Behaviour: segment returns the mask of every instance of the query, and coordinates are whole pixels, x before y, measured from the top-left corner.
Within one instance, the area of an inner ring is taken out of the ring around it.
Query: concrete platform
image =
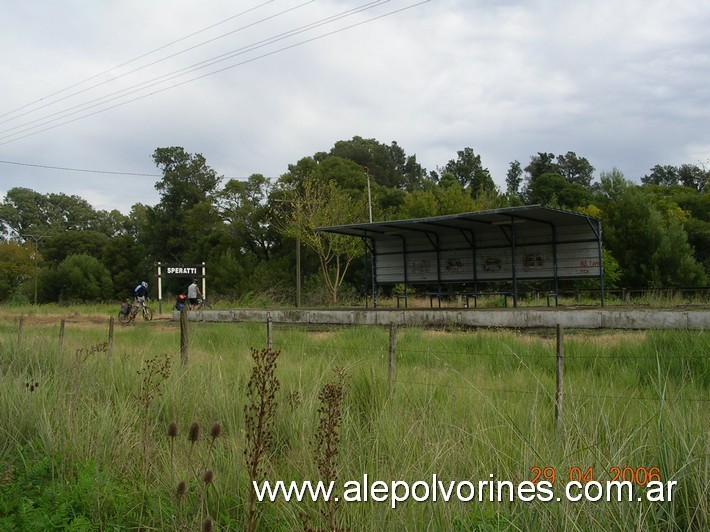
[[[309,324],[368,325],[387,325],[391,324],[419,326],[461,326],[495,328],[546,328],[560,325],[566,328],[587,329],[677,329],[710,330],[710,310],[672,309],[573,308],[558,308],[551,309],[522,308],[500,309],[381,309],[261,310],[240,309],[222,310],[188,311],[189,321],[220,322],[265,322],[270,319],[274,323]],[[173,310],[172,319],[179,320],[180,313]]]

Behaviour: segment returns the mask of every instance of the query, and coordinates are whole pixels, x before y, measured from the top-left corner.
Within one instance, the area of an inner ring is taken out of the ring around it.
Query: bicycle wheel
[[[118,316],[118,321],[123,324],[128,324],[131,320],[130,313],[126,314],[120,313],[119,311]]]
[[[153,317],[153,313],[151,309],[147,307],[143,309],[143,316],[144,320],[149,321],[151,321]]]

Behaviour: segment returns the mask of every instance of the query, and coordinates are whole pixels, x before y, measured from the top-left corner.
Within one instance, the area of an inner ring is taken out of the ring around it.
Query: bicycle
[[[200,298],[198,298],[198,300],[197,304],[191,307],[191,310],[212,310],[212,306],[208,303],[206,299]]]
[[[151,321],[153,317],[153,311],[146,305],[145,301],[140,301],[139,304],[133,305],[127,302],[122,304],[122,309],[118,315],[119,322],[123,324],[128,324],[135,320],[138,314],[140,313],[145,321]],[[129,305],[128,312],[125,312],[125,309],[124,305]]]

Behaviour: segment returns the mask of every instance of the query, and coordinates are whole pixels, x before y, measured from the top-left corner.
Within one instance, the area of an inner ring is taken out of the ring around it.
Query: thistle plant
[[[178,520],[182,522],[182,511],[184,498],[187,493],[187,482],[183,480],[179,482],[175,491],[175,494],[178,501]]]
[[[143,442],[144,464],[144,475],[147,475],[147,470],[148,458],[147,454],[148,438],[151,424],[150,419],[150,408],[154,400],[162,394],[162,384],[170,378],[172,361],[168,354],[163,357],[156,356],[147,360],[143,366],[137,373],[142,376],[142,381],[140,390],[136,397],[137,401],[142,406],[143,420]]]
[[[216,441],[222,434],[222,425],[218,422],[213,422],[210,431],[209,438],[202,437],[202,426],[197,420],[191,423],[183,439],[178,439],[178,424],[174,421],[167,425],[167,433],[169,440],[171,459],[171,467],[174,467],[175,449],[176,445],[183,450],[187,469],[184,473],[184,479],[179,482],[175,491],[178,506],[177,521],[181,527],[186,527],[189,514],[185,512],[186,507],[188,512],[190,508],[199,509],[199,520],[204,516],[212,523],[209,506],[209,492],[216,489],[214,485],[215,475],[214,470],[208,465],[212,459]],[[195,481],[199,486],[194,486]],[[189,494],[193,494],[192,499]],[[180,445],[181,440],[184,444]]]
[[[167,434],[170,439],[169,441],[170,447],[170,454],[171,468],[174,467],[174,441],[178,434],[178,428],[177,423],[174,421],[168,424],[167,430]]]
[[[280,352],[269,349],[257,350],[252,348],[251,353],[254,363],[250,379],[247,386],[247,402],[244,409],[245,417],[245,441],[244,456],[250,483],[248,489],[248,531],[254,531],[256,526],[256,493],[253,487],[253,483],[262,480],[265,470],[265,459],[272,447],[274,436],[274,418],[277,407],[276,395],[281,386],[275,374],[276,362]]]
[[[343,368],[335,368],[336,382],[327,383],[321,389],[318,396],[320,405],[317,411],[319,415],[319,421],[315,436],[315,461],[322,481],[326,484],[337,481],[338,475],[337,459],[340,443],[340,430],[342,423],[343,405],[347,383],[347,374]],[[325,502],[326,507],[323,513],[330,531],[343,530],[338,526],[337,517],[338,503],[332,497]]]

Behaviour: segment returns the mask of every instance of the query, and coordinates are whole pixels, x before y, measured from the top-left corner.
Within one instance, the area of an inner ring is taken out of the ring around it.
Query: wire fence
[[[365,354],[361,345],[349,345],[341,341],[320,344],[303,341],[297,345],[289,344],[287,348],[297,351],[301,356],[324,357],[332,356],[334,352],[351,354],[347,359],[358,361],[354,365],[386,365],[379,360],[373,361],[372,357],[387,358],[386,370],[388,387],[410,386],[468,390],[480,393],[520,395],[544,395],[555,400],[559,409],[564,383],[564,365],[577,371],[588,371],[596,366],[584,365],[590,362],[600,361],[607,366],[611,360],[624,364],[647,361],[653,364],[697,364],[701,378],[707,379],[710,365],[710,335],[707,343],[708,351],[692,353],[662,353],[662,362],[658,353],[636,354],[625,351],[621,353],[588,354],[579,349],[567,349],[563,328],[559,327],[554,338],[540,338],[524,352],[501,341],[504,349],[493,350],[474,347],[467,349],[444,349],[439,346],[424,348],[411,342],[398,345],[398,340],[408,328],[390,325],[389,343],[371,343]],[[453,365],[482,360],[487,361],[509,360],[518,361],[518,367],[527,368],[531,373],[542,370],[548,377],[555,371],[556,387],[540,381],[536,374],[537,387],[531,388],[520,388],[481,386],[472,382]],[[710,403],[710,396],[692,397],[685,395],[661,393],[654,395],[598,392],[570,391],[564,390],[564,397],[569,400],[597,400],[698,403],[705,404]],[[208,324],[187,321],[185,311],[181,316],[179,332],[181,362],[185,365],[189,364],[190,329],[198,323],[202,328]],[[409,369],[408,364],[412,360],[423,362],[424,369],[437,369],[437,379],[423,381],[405,377],[401,374]],[[272,349],[279,344],[277,335],[303,326],[289,324],[277,329],[269,318],[266,323],[266,348]],[[107,346],[110,352],[114,344],[114,318],[110,317],[108,325]],[[19,318],[17,340],[21,344],[24,334],[24,317]],[[321,326],[320,331],[334,332],[353,327],[338,325],[329,327]],[[63,345],[66,329],[65,320],[61,320],[59,331],[59,344]],[[383,329],[382,326],[359,326],[365,331],[367,327]],[[709,335],[710,333],[693,331],[693,335]],[[576,338],[570,345],[575,346],[580,342]],[[452,338],[456,333],[449,333]]]

